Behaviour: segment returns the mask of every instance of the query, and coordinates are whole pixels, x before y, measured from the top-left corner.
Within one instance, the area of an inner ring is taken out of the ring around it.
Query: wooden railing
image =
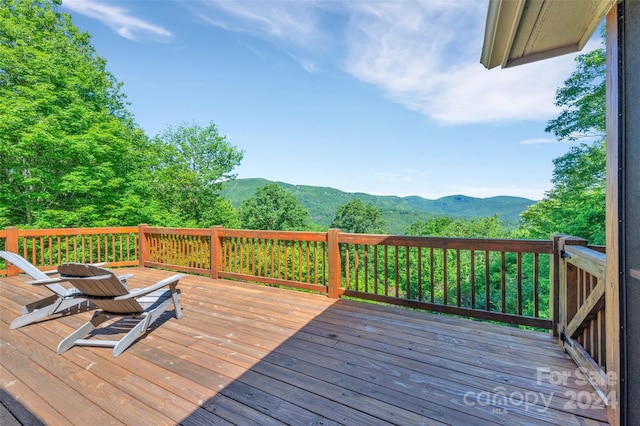
[[[446,313],[548,329],[552,327],[549,317],[549,256],[552,252],[552,241],[454,238],[410,237],[351,234],[339,234],[344,295]]]
[[[212,274],[211,249],[211,229],[165,228],[153,228],[141,224],[138,229],[140,237],[140,254],[139,265],[145,267],[152,267],[169,269],[183,272],[199,274]]]
[[[608,403],[608,383],[606,363],[605,281],[606,256],[599,247],[588,247],[586,239],[557,235],[554,239],[559,252],[559,283],[557,332],[564,348],[578,365],[584,376],[592,385],[604,402]]]
[[[253,231],[220,229],[219,238],[221,257],[220,266],[217,277],[244,280],[255,281],[267,284],[299,288],[327,293],[328,289],[328,258],[327,233],[304,232]]]
[[[76,262],[89,263],[108,262],[113,266],[130,266],[138,264],[138,227],[90,228],[32,229],[19,229],[11,227],[0,232],[0,250],[6,250],[18,253],[43,270],[54,270],[58,264],[65,262]],[[17,273],[17,268],[0,264],[0,275],[6,274],[11,275]]]
[[[553,247],[551,241],[409,237],[351,234],[329,229],[328,233],[236,230],[219,228],[197,229],[152,228],[140,225],[140,265],[209,275],[215,278],[227,278],[315,291],[334,297],[347,296],[446,313],[548,329],[552,323],[549,316],[549,259]]]
[[[207,229],[156,228],[141,225],[137,227],[117,228],[35,230],[18,230],[12,227],[0,233],[0,247],[20,253],[42,269],[53,269],[59,263],[66,261],[91,262],[107,261],[113,266],[138,265],[254,282],[316,291],[334,298],[345,296],[464,316],[547,329],[560,322],[552,310],[559,305],[549,298],[559,293],[549,273],[554,241],[414,237],[350,234],[333,229],[325,233],[235,230],[214,227]],[[16,273],[5,269],[1,273]]]

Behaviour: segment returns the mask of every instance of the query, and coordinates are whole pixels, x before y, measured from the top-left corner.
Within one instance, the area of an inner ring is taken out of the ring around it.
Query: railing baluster
[[[521,316],[523,311],[522,307],[523,301],[522,296],[522,253],[518,251],[517,256],[517,309],[518,309],[517,313]]]
[[[476,300],[475,295],[476,291],[475,286],[475,251],[471,249],[470,254],[470,279],[471,301],[471,307],[472,309],[476,309]]]
[[[374,250],[373,254],[374,258],[374,278],[373,276],[374,284],[374,294],[378,294],[379,293],[378,288],[378,246],[374,244]]]
[[[539,318],[539,254],[534,252],[533,273],[533,289],[534,311],[534,317]]]
[[[303,274],[302,260],[303,256],[302,255],[302,242],[298,240],[298,281],[302,282],[302,272]]]
[[[421,301],[423,300],[423,296],[422,269],[422,247],[418,247],[417,250],[417,284],[418,300]]]
[[[434,261],[434,248],[430,246],[430,299],[432,304],[435,303],[435,294],[434,290],[435,282]]]
[[[349,246],[348,244],[344,244],[345,252],[345,277],[346,277],[345,281],[346,288],[349,288],[350,284],[350,261]]]
[[[501,310],[504,314],[506,311],[506,270],[505,253],[501,251],[500,255],[501,267]]]
[[[460,307],[461,305],[461,276],[460,278],[461,270],[461,266],[460,249],[456,249],[456,276],[457,302],[457,306]]]
[[[369,250],[368,246],[366,243],[363,247],[364,265],[364,289],[365,293],[369,293],[368,276]]]
[[[399,277],[399,271],[400,267],[399,262],[399,253],[398,246],[394,246],[394,259],[395,285],[395,297],[398,298],[399,296],[399,290],[400,286]]]
[[[448,265],[447,259],[448,255],[447,250],[445,247],[443,250],[442,248],[443,257],[442,255],[443,261],[443,266],[442,264],[443,272],[443,303],[444,305],[448,305],[448,282],[447,263]]]
[[[282,277],[281,272],[281,255],[282,249],[281,244],[281,240],[278,240],[278,245],[277,264],[277,278],[279,279]]]
[[[489,255],[489,251],[485,250],[485,310],[490,312],[490,265],[489,261],[490,259]]]
[[[318,272],[318,258],[319,260],[318,251],[318,242],[314,240],[314,284],[318,284],[319,283],[318,278],[319,273]]]
[[[389,283],[388,270],[388,247],[386,244],[384,247],[384,295],[388,297],[388,287]]]
[[[359,288],[359,247],[358,243],[353,245],[354,249],[354,274],[355,288],[357,292]]]

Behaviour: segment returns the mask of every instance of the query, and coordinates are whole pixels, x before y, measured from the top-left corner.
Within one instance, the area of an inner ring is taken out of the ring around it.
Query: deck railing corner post
[[[220,270],[221,272],[222,262],[222,244],[220,238],[220,230],[224,228],[220,225],[211,227],[210,248],[210,275],[212,279],[218,279]]]
[[[139,266],[144,267],[146,262],[150,262],[149,253],[149,244],[148,240],[146,236],[146,231],[149,225],[145,224],[138,224],[138,232],[139,254],[138,252]]]
[[[560,322],[560,279],[561,257],[560,240],[567,235],[564,234],[555,234],[551,236],[552,244],[552,256],[550,264],[550,271],[549,275],[550,279],[549,292],[549,313],[552,324],[551,332],[554,337],[559,337],[558,325]]]
[[[5,249],[10,252],[18,253],[19,247],[19,242],[18,227],[5,227],[6,234]],[[13,265],[8,265],[7,270],[7,276],[14,276],[19,274],[19,268]]]
[[[328,287],[328,296],[336,300],[339,296],[339,290],[341,286],[341,268],[339,244],[339,239],[340,229],[333,228],[328,230],[327,236],[328,252],[328,272],[329,276]]]
[[[563,331],[570,321],[576,314],[578,307],[578,270],[576,266],[566,260],[565,253],[566,246],[587,246],[587,240],[577,237],[562,235],[559,240],[558,248],[559,274],[559,323],[557,327],[558,331]],[[562,341],[558,343],[562,345]]]

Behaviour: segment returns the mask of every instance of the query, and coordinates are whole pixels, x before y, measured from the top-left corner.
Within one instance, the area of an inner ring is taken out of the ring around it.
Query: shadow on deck
[[[260,424],[344,424],[353,425],[396,424],[510,425],[529,424],[596,425],[605,422],[605,412],[589,385],[576,373],[576,366],[548,334],[391,307],[346,300],[334,300],[318,295],[190,275],[180,281],[184,318],[177,321],[170,310],[143,339],[139,340],[118,358],[112,358],[109,349],[76,347],[59,356],[55,352],[58,342],[92,314],[83,312],[9,331],[9,324],[22,305],[48,293],[43,289],[24,286],[25,276],[0,278],[0,349],[2,401],[12,415],[25,424],[36,419],[46,424]],[[132,287],[141,287],[171,274],[165,271],[135,268],[119,270],[136,274],[129,282]]]

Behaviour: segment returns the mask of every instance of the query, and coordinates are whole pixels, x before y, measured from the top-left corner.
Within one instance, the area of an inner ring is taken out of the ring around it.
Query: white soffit
[[[489,69],[499,65],[505,68],[549,58],[581,50],[587,42],[602,20],[617,0],[490,0],[487,18],[481,63]]]

